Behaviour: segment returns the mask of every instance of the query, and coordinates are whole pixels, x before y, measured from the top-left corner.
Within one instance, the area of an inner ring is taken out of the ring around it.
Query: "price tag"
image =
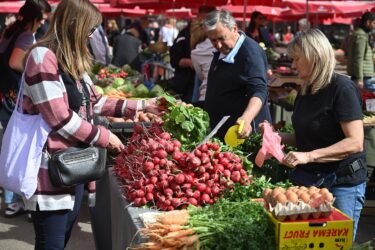
[[[367,99],[366,102],[366,110],[369,111],[375,112],[375,99]]]

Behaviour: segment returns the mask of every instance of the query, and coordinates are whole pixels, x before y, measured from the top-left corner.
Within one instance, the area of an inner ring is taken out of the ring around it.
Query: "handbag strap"
[[[90,110],[90,92],[84,79],[82,79],[80,80],[82,87],[83,103],[85,104],[86,108],[86,113],[87,121],[91,122],[92,120],[92,118]]]
[[[25,68],[22,74],[21,81],[17,95],[16,104],[15,103],[15,108],[18,112],[23,113],[23,92],[25,83],[25,79],[26,69],[28,65],[31,55],[30,53],[29,56],[26,61]]]

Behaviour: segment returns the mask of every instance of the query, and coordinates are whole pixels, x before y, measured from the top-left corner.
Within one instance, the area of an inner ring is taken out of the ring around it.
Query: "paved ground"
[[[3,250],[34,250],[34,231],[31,223],[26,221],[26,213],[12,218],[5,218],[4,215],[5,206],[2,202],[2,198],[0,198],[0,249]],[[67,246],[67,250],[95,250],[95,245],[92,233],[87,204],[83,202],[80,212],[77,225],[75,225],[72,234],[72,236]]]

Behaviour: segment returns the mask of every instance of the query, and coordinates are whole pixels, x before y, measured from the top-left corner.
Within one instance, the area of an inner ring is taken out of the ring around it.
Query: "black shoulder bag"
[[[48,168],[49,174],[52,184],[58,187],[70,187],[75,185],[82,184],[99,179],[104,175],[105,171],[106,149],[90,146],[88,147],[71,147],[57,151],[51,157],[48,164]],[[83,93],[82,104],[85,104],[86,108],[87,121],[91,122],[92,119],[90,113],[90,94],[85,82],[81,80]]]

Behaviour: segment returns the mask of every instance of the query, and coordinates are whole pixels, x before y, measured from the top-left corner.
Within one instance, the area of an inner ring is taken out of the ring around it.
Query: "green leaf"
[[[192,122],[188,121],[184,121],[181,125],[182,128],[187,131],[190,132],[194,129],[194,124]]]

